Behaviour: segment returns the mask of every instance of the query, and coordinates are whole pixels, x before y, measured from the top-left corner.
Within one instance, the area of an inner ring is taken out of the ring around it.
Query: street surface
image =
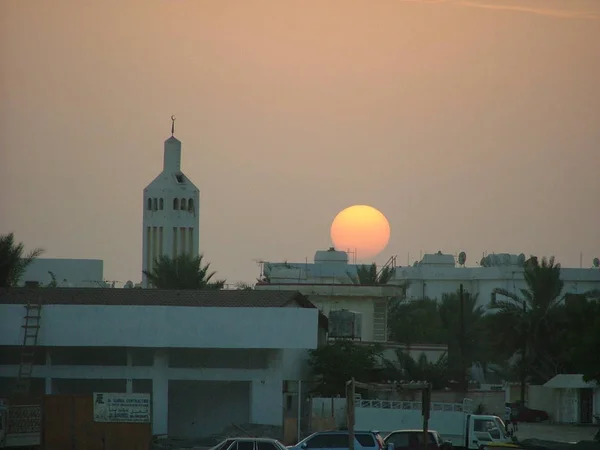
[[[548,440],[568,442],[575,442],[583,440],[592,440],[599,427],[597,426],[585,426],[563,425],[539,423],[519,423],[519,431],[514,434],[519,440],[533,438]]]

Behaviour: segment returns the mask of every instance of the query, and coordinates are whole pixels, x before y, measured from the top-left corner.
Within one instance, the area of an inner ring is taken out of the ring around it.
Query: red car
[[[542,410],[537,410],[519,406],[520,405],[511,404],[511,420],[519,422],[540,422],[545,421],[549,419],[548,413]]]

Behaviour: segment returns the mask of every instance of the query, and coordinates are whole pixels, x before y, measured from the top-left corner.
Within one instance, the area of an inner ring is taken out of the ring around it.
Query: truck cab
[[[471,450],[475,450],[486,446],[491,443],[508,443],[513,441],[507,433],[505,424],[499,417],[490,415],[476,415],[468,414],[466,420],[465,448]]]

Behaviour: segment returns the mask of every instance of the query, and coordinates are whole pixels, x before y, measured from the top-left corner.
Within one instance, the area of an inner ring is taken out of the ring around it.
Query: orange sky
[[[29,247],[44,246],[48,257],[103,258],[107,280],[141,279],[142,190],[162,168],[162,142],[170,135],[170,114],[177,114],[176,136],[183,141],[182,168],[201,190],[201,249],[221,277],[251,282],[260,272],[253,259],[300,261],[329,246],[329,225],[338,212],[351,204],[372,204],[387,216],[393,229],[390,244],[378,261],[397,253],[399,264],[419,257],[420,251],[467,252],[469,263],[480,260],[482,251],[553,255],[565,266],[579,266],[580,251],[587,267],[600,252],[600,2],[596,0],[443,1],[375,0],[202,0],[107,0],[103,2],[4,0],[0,1],[0,233],[12,231]]]

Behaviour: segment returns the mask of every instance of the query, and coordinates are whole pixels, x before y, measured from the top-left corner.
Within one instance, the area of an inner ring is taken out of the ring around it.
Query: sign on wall
[[[94,405],[93,412],[95,422],[141,423],[149,423],[151,419],[150,413],[151,411],[151,402],[149,394],[134,394],[112,393],[94,393],[93,396]]]

